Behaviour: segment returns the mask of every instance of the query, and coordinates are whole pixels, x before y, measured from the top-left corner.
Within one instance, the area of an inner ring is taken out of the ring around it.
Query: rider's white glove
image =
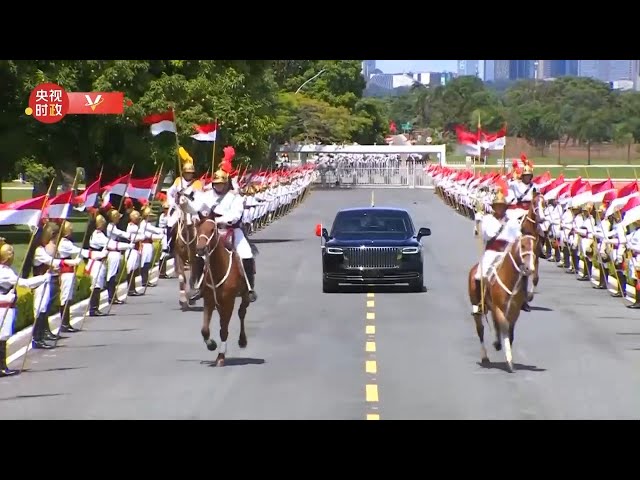
[[[181,196],[179,202],[180,205],[186,205],[188,203],[188,199],[184,196]]]

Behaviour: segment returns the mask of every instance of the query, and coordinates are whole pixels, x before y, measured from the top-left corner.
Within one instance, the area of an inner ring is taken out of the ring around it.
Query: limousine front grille
[[[353,247],[344,248],[345,267],[351,269],[386,269],[399,267],[399,260],[398,258],[400,249],[396,247],[367,247],[363,248]]]

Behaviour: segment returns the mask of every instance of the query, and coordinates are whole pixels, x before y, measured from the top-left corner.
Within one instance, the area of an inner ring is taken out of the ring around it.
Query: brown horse
[[[208,350],[213,351],[217,349],[216,343],[210,336],[210,322],[214,310],[218,311],[220,319],[220,336],[221,344],[216,362],[216,366],[224,366],[226,351],[226,344],[229,332],[228,328],[234,310],[236,297],[242,297],[238,312],[241,326],[238,344],[240,348],[247,348],[247,337],[245,331],[245,316],[250,302],[249,289],[240,257],[227,244],[214,219],[210,217],[199,221],[197,225],[196,253],[205,259],[204,280],[201,289],[204,301],[203,321],[201,333]]]
[[[174,267],[179,279],[179,301],[182,311],[189,311],[189,305],[194,303],[188,299],[194,288],[195,282],[198,281],[196,269],[194,267],[194,262],[199,261],[196,257],[196,231],[195,218],[191,222],[188,214],[181,208],[181,215],[179,220],[172,230],[172,240],[174,247],[174,258],[175,263]],[[186,277],[185,273],[189,264],[189,291],[186,290]],[[177,200],[176,205],[180,205]]]
[[[485,363],[489,362],[484,342],[484,331],[483,318],[486,314],[487,309],[491,311],[496,338],[493,344],[497,352],[504,348],[507,365],[509,372],[514,372],[511,348],[514,341],[515,325],[519,317],[522,306],[526,300],[526,293],[523,288],[523,279],[534,274],[536,270],[535,259],[535,237],[528,235],[523,235],[507,249],[501,261],[489,276],[487,280],[483,282],[484,296],[476,287],[475,276],[478,264],[474,265],[469,272],[468,279],[469,299],[473,305],[480,305],[483,299],[485,305],[481,305],[479,311],[473,314],[477,332],[481,345],[481,361]]]
[[[532,202],[527,213],[523,218],[521,231],[523,235],[529,235],[535,238],[535,243],[534,250],[536,254],[535,259],[535,269],[532,278],[532,283],[534,288],[529,289],[527,302],[532,301],[534,296],[534,289],[539,284],[539,259],[541,255],[541,247],[544,242],[541,232],[540,225],[544,220],[540,213],[544,207],[544,199],[539,193],[534,193]]]

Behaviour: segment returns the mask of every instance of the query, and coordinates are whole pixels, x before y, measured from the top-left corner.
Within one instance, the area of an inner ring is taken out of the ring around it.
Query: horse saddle
[[[233,250],[234,240],[234,229],[232,228],[219,229],[219,234],[223,243],[224,247],[229,250]]]

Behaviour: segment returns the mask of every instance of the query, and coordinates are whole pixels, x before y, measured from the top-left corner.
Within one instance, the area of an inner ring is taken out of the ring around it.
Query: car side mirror
[[[421,228],[420,228],[416,237],[418,241],[423,237],[426,237],[431,235],[431,231],[430,228],[423,227]]]

